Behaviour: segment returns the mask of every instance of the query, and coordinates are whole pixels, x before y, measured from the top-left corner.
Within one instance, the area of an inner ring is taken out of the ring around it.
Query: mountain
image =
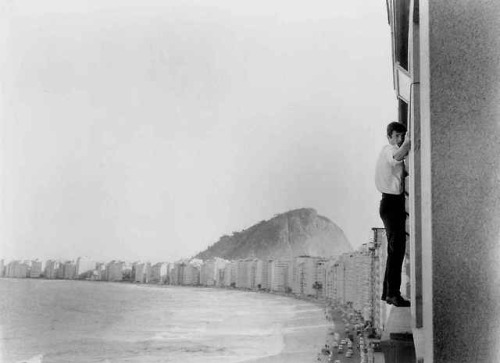
[[[316,210],[309,208],[303,208],[276,215],[272,219],[258,223],[240,232],[235,232],[232,236],[224,235],[217,242],[194,257],[205,260],[216,257],[232,260],[253,257],[261,259],[270,258],[285,258],[303,255],[327,257],[336,256],[353,250],[341,228],[327,218],[317,214]]]

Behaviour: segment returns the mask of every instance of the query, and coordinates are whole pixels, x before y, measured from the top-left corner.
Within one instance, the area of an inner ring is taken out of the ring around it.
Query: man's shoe
[[[410,307],[410,301],[404,299],[400,296],[394,296],[392,297],[388,297],[386,298],[386,302],[389,304],[391,304],[397,307]]]

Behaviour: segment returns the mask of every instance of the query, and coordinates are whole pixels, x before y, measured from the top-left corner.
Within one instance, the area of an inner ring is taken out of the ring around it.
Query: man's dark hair
[[[407,129],[405,125],[401,123],[397,122],[392,122],[388,124],[387,129],[387,136],[390,137],[392,136],[393,131],[395,131],[399,133],[406,133]]]

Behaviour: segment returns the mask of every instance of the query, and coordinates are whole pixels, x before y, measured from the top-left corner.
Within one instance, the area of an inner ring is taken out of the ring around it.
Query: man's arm
[[[393,154],[393,158],[398,161],[402,161],[408,154],[411,146],[409,133],[407,132],[405,136],[405,138],[402,144]]]

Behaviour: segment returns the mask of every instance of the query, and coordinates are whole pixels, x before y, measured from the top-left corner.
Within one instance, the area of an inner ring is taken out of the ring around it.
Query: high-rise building
[[[97,262],[96,264],[96,268],[92,276],[91,275],[91,280],[100,281],[106,280],[106,271],[107,271],[106,267],[106,263],[101,262]]]
[[[173,274],[174,269],[175,265],[174,263],[167,263],[167,272],[166,283],[168,284],[172,284]]]
[[[380,336],[384,328],[386,317],[387,306],[385,302],[381,300],[387,255],[387,239],[384,228],[372,228],[372,234],[370,238],[369,245],[373,255],[372,280],[372,289],[371,293],[372,299],[372,315],[371,320],[376,331]]]
[[[237,272],[236,287],[248,289],[255,289],[257,285],[256,282],[256,277],[257,259],[249,258],[245,259],[241,259],[236,261],[237,267]]]
[[[182,285],[189,285],[194,286],[199,285],[200,279],[200,274],[201,264],[199,263],[194,263],[191,261],[185,265],[184,276]]]
[[[106,264],[105,279],[105,280],[110,281],[122,281],[123,279],[124,263],[123,261],[116,261],[114,260]]]
[[[151,263],[147,262],[145,263],[134,263],[132,269],[133,273],[132,274],[134,275],[133,280],[134,282],[143,283],[149,283],[151,279],[152,273]]]
[[[221,278],[221,270],[223,270],[228,261],[217,257],[212,259],[205,261],[201,267],[200,274],[200,284],[206,286],[220,286],[223,282]]]
[[[248,288],[246,285],[248,279],[247,276],[248,272],[246,260],[242,259],[238,259],[240,260],[235,261],[237,267],[236,282],[236,287],[241,288]]]
[[[334,272],[335,274],[335,269],[334,267],[336,262],[336,258],[329,258],[325,263],[325,280],[326,278],[325,285],[325,297],[331,301],[335,301],[335,292],[334,285],[335,277]]]
[[[50,279],[54,279],[58,278],[58,272],[61,267],[62,270],[62,267],[59,261],[53,260],[47,260],[45,265],[44,274],[45,278]]]
[[[323,296],[323,291],[326,284],[326,273],[324,264],[326,260],[324,258],[308,256],[298,256],[294,261],[292,291],[297,294],[308,296]]]
[[[468,0],[440,1],[388,0],[387,4],[395,90],[399,121],[408,127],[412,145],[407,165],[408,175],[405,181],[407,200],[409,246],[408,250],[411,272],[411,307],[405,310],[406,326],[415,343],[415,360],[422,363],[468,362],[500,362],[500,323],[498,306],[500,266],[499,262],[500,198],[499,178],[500,132],[499,124],[500,116],[500,42],[498,27],[500,10],[500,2],[495,0],[473,1]],[[400,327],[404,310],[391,308],[387,326],[396,319]],[[397,361],[390,358],[387,351],[386,362]]]
[[[42,273],[42,261],[36,260],[32,260],[34,261],[30,261],[29,277],[32,278],[37,278],[41,277]]]
[[[184,283],[184,279],[187,262],[182,260],[174,263],[173,268],[171,271],[171,279],[170,283],[173,285],[183,285]]]
[[[165,284],[167,279],[167,274],[168,264],[164,262],[160,262],[158,263],[157,263],[151,267],[151,279],[150,283],[163,284]]]
[[[15,278],[25,278],[29,276],[29,267],[27,263],[21,261],[15,260],[10,262],[9,262],[6,267],[6,277]]]
[[[333,267],[334,271],[333,275],[334,279],[333,283],[334,297],[334,302],[341,304],[345,304],[347,300],[346,297],[346,284],[347,286],[346,277],[346,260],[350,254],[342,254],[335,262]]]
[[[258,259],[252,258],[251,259],[247,259],[247,283],[246,281],[247,288],[252,289],[257,289],[257,269]]]
[[[225,265],[224,272],[224,286],[228,287],[232,287],[236,286],[237,274],[237,262],[235,261],[230,261],[229,263]]]
[[[89,259],[91,258],[85,257],[78,257],[76,263],[75,274],[75,278],[80,279],[90,279],[90,278],[93,274],[96,268],[96,261]]]
[[[256,288],[265,290],[269,290],[270,288],[269,275],[269,267],[270,263],[268,259],[262,260],[258,259],[260,260],[257,260],[256,269]]]
[[[76,275],[76,263],[73,261],[69,261],[69,260],[64,262],[62,267],[63,275],[62,279],[75,279]]]
[[[316,297],[318,298],[322,298],[326,297],[326,287],[327,283],[326,278],[327,271],[326,270],[327,266],[327,262],[328,260],[324,258],[319,258],[316,263],[316,279],[313,285],[313,288],[315,292]]]
[[[291,292],[292,279],[293,269],[293,265],[292,260],[288,259],[278,259],[272,261],[271,266],[271,291],[282,292]]]

